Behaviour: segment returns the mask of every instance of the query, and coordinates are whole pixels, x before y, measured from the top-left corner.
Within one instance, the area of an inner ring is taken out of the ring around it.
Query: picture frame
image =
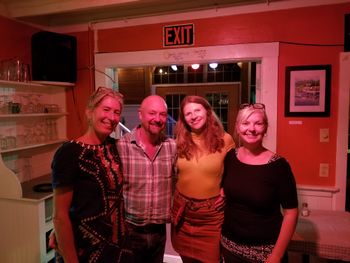
[[[331,65],[309,65],[305,66],[286,66],[285,77],[285,116],[290,117],[329,117],[330,115],[331,78]]]

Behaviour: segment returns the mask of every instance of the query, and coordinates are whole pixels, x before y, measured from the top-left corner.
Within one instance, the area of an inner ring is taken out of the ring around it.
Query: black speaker
[[[345,25],[344,29],[345,33],[344,38],[344,52],[349,52],[350,50],[350,14],[345,14]]]
[[[76,38],[73,36],[51,32],[45,31],[41,31],[32,35],[32,80],[37,81],[71,82],[76,82],[77,70],[76,54],[77,44]]]

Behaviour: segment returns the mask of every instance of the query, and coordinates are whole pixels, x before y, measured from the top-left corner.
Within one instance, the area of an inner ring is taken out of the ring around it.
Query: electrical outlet
[[[329,164],[327,163],[320,163],[319,174],[320,177],[328,177],[329,175]]]
[[[329,142],[329,129],[327,128],[321,128],[320,131],[320,142]]]

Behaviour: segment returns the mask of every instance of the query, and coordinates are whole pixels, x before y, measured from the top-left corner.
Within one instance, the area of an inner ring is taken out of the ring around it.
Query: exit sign
[[[175,46],[189,46],[194,45],[194,24],[185,24],[181,25],[178,25],[164,26],[163,31],[163,43],[164,47]]]

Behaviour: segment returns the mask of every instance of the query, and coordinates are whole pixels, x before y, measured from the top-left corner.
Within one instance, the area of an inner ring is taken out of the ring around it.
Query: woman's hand
[[[49,238],[48,246],[53,249],[58,250],[58,246],[56,238],[55,231],[53,228],[50,233]]]
[[[226,198],[222,187],[220,190],[220,195],[216,201],[215,201],[214,205],[216,210],[220,210],[223,209],[224,205],[225,207],[225,202]]]
[[[278,257],[272,254],[267,258],[267,259],[265,263],[280,263],[281,261],[282,260]]]

